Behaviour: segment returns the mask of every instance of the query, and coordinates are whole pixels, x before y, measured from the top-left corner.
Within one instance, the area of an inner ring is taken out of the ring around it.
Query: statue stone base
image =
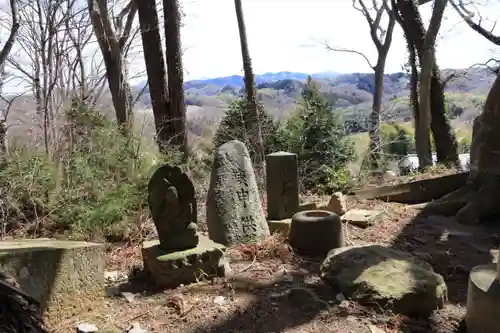
[[[166,251],[161,248],[159,240],[153,240],[144,243],[142,249],[144,268],[158,287],[163,288],[175,288],[182,284],[188,284],[209,276],[224,276],[223,260],[222,259],[225,249],[223,245],[214,242],[207,237],[200,235],[196,235],[199,239],[197,246],[186,250],[176,251]]]

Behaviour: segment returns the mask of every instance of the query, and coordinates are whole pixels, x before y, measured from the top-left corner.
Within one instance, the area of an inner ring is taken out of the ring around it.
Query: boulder
[[[210,184],[207,196],[206,214],[209,237],[216,242],[227,246],[244,243],[252,243],[264,239],[270,235],[269,229],[262,205],[255,175],[248,150],[241,141],[234,140],[221,145],[217,150],[215,154],[212,169]]]
[[[447,288],[442,276],[434,272],[429,264],[413,257],[405,252],[376,245],[345,247],[331,250],[321,266],[321,278],[334,288],[337,289],[350,299],[364,305],[372,305],[377,304],[383,308],[407,315],[426,315],[436,309],[443,307],[447,299]]]
[[[327,205],[326,210],[333,212],[340,216],[341,216],[346,213],[347,209],[346,201],[344,195],[340,192],[335,192],[337,193],[333,193]]]

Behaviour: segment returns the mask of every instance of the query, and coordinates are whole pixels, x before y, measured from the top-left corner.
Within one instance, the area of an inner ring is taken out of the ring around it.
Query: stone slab
[[[357,209],[351,209],[346,212],[342,217],[343,221],[348,223],[362,228],[366,228],[373,225],[374,219],[382,213],[382,211],[373,210]]]
[[[281,220],[268,220],[269,229],[271,233],[276,233],[278,232],[287,235],[290,229],[291,221],[291,219],[285,219]]]
[[[104,304],[105,290],[104,268],[105,264],[105,249],[104,244],[100,244],[84,242],[43,239],[37,240],[27,239],[25,240],[0,241],[0,271],[14,278],[19,284],[21,289],[39,301],[46,321],[49,326],[53,323],[82,314],[88,311],[97,309]]]
[[[352,191],[349,194],[353,195],[362,200],[370,199],[409,204],[415,204],[427,202],[440,198],[445,195],[452,192],[465,184],[469,175],[468,171],[454,174],[427,179],[418,180],[406,183],[394,185],[365,188]]]
[[[159,240],[155,240],[144,242],[142,249],[142,253],[145,269],[158,287],[165,288],[174,288],[182,284],[189,284],[207,276],[222,276],[224,272],[222,259],[226,248],[203,235],[199,235],[199,243],[197,247],[183,251],[167,252],[163,250],[159,247]]]
[[[309,210],[314,210],[318,209],[317,204],[318,203],[313,202],[309,202],[307,203],[303,203],[298,206],[297,212],[299,212]]]

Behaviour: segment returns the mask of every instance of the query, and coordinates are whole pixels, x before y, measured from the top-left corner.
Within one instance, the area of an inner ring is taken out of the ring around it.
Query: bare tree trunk
[[[120,37],[117,35],[110,18],[107,7],[107,0],[88,0],[88,8],[94,32],[97,37],[98,43],[103,56],[106,69],[106,74],[110,90],[118,124],[125,135],[127,135],[132,126],[132,99],[130,87],[127,80],[123,49],[126,42],[129,37],[134,17],[137,11],[135,1],[130,2],[119,16],[127,16],[127,21]],[[122,19],[123,17],[117,18]]]
[[[475,120],[473,126],[473,135],[470,156],[470,174],[466,185],[434,202],[426,207],[425,214],[441,214],[455,216],[459,222],[471,224],[480,222],[486,219],[500,215],[500,206],[497,201],[500,194],[500,153],[500,113],[500,72],[497,72],[497,76],[487,96],[482,113]],[[481,15],[479,15],[479,23],[472,21],[475,15],[465,7],[468,5],[460,1],[458,4],[450,0],[452,6],[470,27],[479,34],[494,44],[500,47],[500,36],[494,35],[492,31],[481,26]]]
[[[370,117],[370,126],[369,130],[370,144],[370,154],[371,170],[378,170],[380,167],[380,150],[382,146],[380,137],[381,119],[382,100],[384,85],[384,76],[386,57],[386,53],[382,58],[379,53],[379,60],[374,68],[375,72],[374,77],[375,90],[373,95],[372,110]]]
[[[265,161],[263,140],[262,138],[261,123],[259,118],[256,93],[255,80],[250,57],[245,24],[241,0],[235,0],[235,10],[237,18],[239,31],[241,48],[244,71],[244,79],[247,102],[247,107],[248,115],[244,117],[247,135],[249,136],[252,147],[255,166],[261,173],[262,177],[263,175],[264,165]]]
[[[459,165],[456,139],[453,134],[451,127],[445,114],[445,103],[443,87],[441,82],[439,68],[435,59],[434,51],[432,61],[433,65],[430,86],[430,107],[431,129],[436,148],[437,162],[449,165]],[[409,48],[411,44],[415,49],[421,65],[422,66],[424,54],[424,41],[426,34],[425,28],[422,22],[418,8],[412,0],[392,0],[393,8],[400,24],[405,32],[405,36]],[[421,106],[419,104],[419,113],[422,113]],[[420,2],[425,4],[425,1]]]
[[[11,16],[12,20],[12,24],[10,33],[8,38],[5,44],[0,52],[0,77],[1,84],[0,89],[3,88],[5,75],[5,65],[7,58],[11,51],[17,36],[19,29],[20,25],[19,20],[18,5],[17,0],[10,0]],[[6,123],[7,121],[7,117],[12,103],[11,101],[5,111],[4,109],[2,120],[1,118],[0,123],[0,160],[5,161],[5,156],[7,152],[6,143],[7,127]]]
[[[170,99],[169,120],[173,125],[168,126],[174,130],[170,134],[170,143],[180,149],[184,154],[184,158],[187,159],[188,153],[186,123],[186,108],[184,98],[184,85],[183,70],[182,53],[180,33],[181,21],[180,5],[178,0],[163,0],[165,27],[166,49],[166,58],[168,78],[168,91]]]
[[[166,153],[170,137],[170,133],[174,133],[171,122],[169,122],[169,100],[164,57],[161,42],[157,9],[155,0],[141,0],[137,2],[138,6],[138,11],[146,69],[148,78],[149,91],[151,98],[156,131],[156,140],[158,144],[160,152]]]

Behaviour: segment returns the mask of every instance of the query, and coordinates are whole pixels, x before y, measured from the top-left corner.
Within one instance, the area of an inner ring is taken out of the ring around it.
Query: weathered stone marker
[[[240,141],[234,140],[221,145],[215,153],[212,169],[210,184],[207,197],[207,205],[206,209],[209,237],[216,242],[227,245],[256,242],[269,236],[269,229],[262,206],[255,175],[247,147]]]
[[[471,270],[469,279],[466,312],[466,324],[468,333],[492,333],[500,332],[500,323],[498,319],[500,316],[500,263],[477,266]]]
[[[299,190],[298,159],[296,154],[285,152],[277,152],[266,155],[266,162],[267,196],[267,218],[270,220],[281,220],[290,218],[298,211],[299,203]]]
[[[158,232],[159,240],[144,242],[142,251],[144,267],[158,286],[166,288],[173,288],[179,285],[193,282],[202,275],[218,275],[223,273],[219,266],[225,247],[216,243],[204,236],[197,234],[197,209],[194,186],[188,176],[178,167],[163,165],[153,175],[148,186],[148,201],[152,217]]]
[[[50,326],[56,323],[104,306],[105,290],[104,268],[105,264],[105,245],[101,244],[75,241],[66,241],[46,239],[26,239],[24,240],[0,241],[0,271],[7,276],[12,277],[22,290],[39,302],[46,323]]]

